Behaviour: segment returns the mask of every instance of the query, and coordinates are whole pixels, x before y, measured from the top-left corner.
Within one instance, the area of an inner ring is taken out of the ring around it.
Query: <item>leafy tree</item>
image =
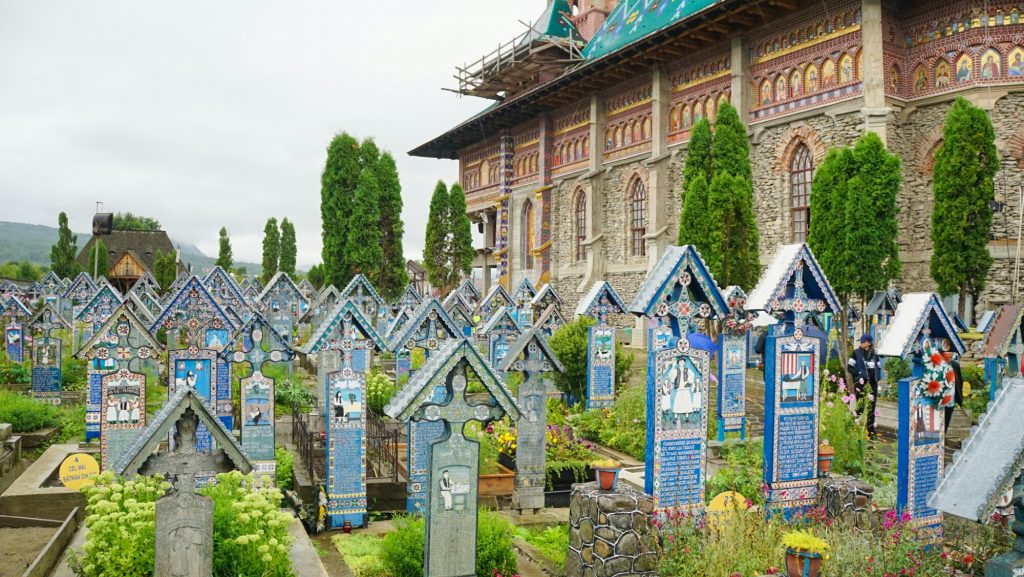
[[[379,205],[380,191],[378,180],[374,170],[365,170],[361,173],[359,184],[353,199],[346,258],[354,274],[362,273],[376,286],[380,263],[383,257],[382,252],[380,222],[380,209]]]
[[[380,157],[377,167],[380,190],[380,222],[382,253],[377,288],[385,300],[391,301],[399,299],[408,282],[408,277],[403,245],[404,225],[402,218],[403,201],[401,195],[401,185],[394,157],[386,151]]]
[[[155,257],[153,274],[155,279],[163,292],[167,291],[177,278],[177,258],[175,252],[171,251],[166,252],[158,250]]]
[[[120,212],[113,215],[112,229],[117,230],[154,231],[161,230],[161,226],[158,220],[154,218],[139,215],[135,215],[130,212]]]
[[[220,267],[226,271],[230,271],[233,264],[233,256],[232,249],[226,228],[222,227],[219,232],[219,249],[218,258],[215,265]]]
[[[324,274],[323,267],[320,263],[311,267],[308,271],[306,277],[319,291],[324,285]]]
[[[0,278],[12,279],[22,281],[38,281],[46,272],[41,268],[28,261],[11,261],[0,265]]]
[[[423,265],[427,272],[428,280],[430,284],[443,290],[450,282],[450,270],[448,258],[449,232],[450,228],[448,223],[450,202],[446,184],[440,180],[435,187],[430,203],[425,238]]]
[[[899,277],[901,267],[898,244],[898,225],[896,218],[898,207],[896,201],[901,179],[901,164],[899,158],[887,151],[880,137],[875,132],[869,132],[858,140],[853,149],[853,159],[856,165],[856,172],[848,183],[845,213],[845,233],[848,253],[847,262],[851,270],[846,274],[850,281],[850,291],[867,301],[876,291],[887,289],[890,281]]]
[[[77,251],[77,238],[70,230],[66,213],[62,211],[58,217],[59,226],[57,243],[51,247],[50,259],[51,263],[51,268],[59,277],[72,279],[78,275],[82,268],[76,263]]]
[[[707,253],[706,261],[719,283],[725,286],[735,285],[748,288],[754,286],[760,274],[758,246],[759,236],[753,212],[752,201],[753,194],[751,180],[743,176],[722,171],[716,173],[711,183],[708,199],[709,212],[706,218],[710,223],[708,241],[712,248]]]
[[[348,238],[348,224],[352,200],[360,175],[360,146],[358,141],[346,132],[335,135],[328,147],[327,158],[321,180],[321,202],[322,236],[323,243],[322,256],[325,283],[330,283],[337,287],[345,287],[351,275],[345,261],[346,245]]]
[[[812,182],[810,203],[811,209],[811,217],[808,232],[807,243],[815,255],[835,291],[844,302],[852,291],[852,284],[847,278],[847,254],[845,234],[841,234],[846,224],[846,205],[848,182],[853,176],[856,170],[856,165],[851,148],[831,148],[816,171]]]
[[[467,212],[467,208],[464,190],[457,182],[451,188],[449,194],[449,214],[448,221],[450,233],[449,240],[449,255],[451,270],[451,281],[447,288],[454,288],[463,275],[469,275],[472,271],[473,251],[471,225]]]
[[[106,276],[109,268],[108,263],[108,251],[105,244],[100,237],[96,237],[95,241],[90,248],[88,256],[88,270],[90,274],[95,273],[93,276]]]
[[[281,237],[280,245],[279,269],[284,272],[294,277],[296,264],[297,250],[294,225],[286,218],[281,221],[280,232]]]
[[[948,114],[940,148],[936,152],[933,173],[934,203],[931,234],[933,250],[930,266],[931,275],[942,295],[959,294],[958,313],[964,317],[966,296],[971,295],[976,300],[985,286],[986,277],[993,261],[988,251],[988,243],[992,221],[990,202],[994,200],[994,177],[999,167],[999,160],[994,142],[994,128],[987,113],[958,97]]]
[[[263,248],[262,273],[262,281],[265,285],[278,271],[280,254],[280,234],[276,218],[272,217],[267,220],[264,231]]]
[[[703,255],[709,248],[708,236],[708,189],[712,164],[711,160],[712,136],[707,119],[701,119],[692,130],[683,173],[683,195],[678,237],[679,245],[694,245]]]

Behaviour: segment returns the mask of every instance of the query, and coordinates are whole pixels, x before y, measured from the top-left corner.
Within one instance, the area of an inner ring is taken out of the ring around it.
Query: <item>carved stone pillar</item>
[[[511,226],[511,200],[513,175],[514,142],[511,133],[507,131],[500,136],[500,146],[499,161],[501,165],[499,175],[499,196],[496,202],[497,220],[497,231],[495,256],[497,268],[497,282],[507,290],[511,290],[511,269],[510,252]]]
[[[539,188],[535,191],[534,208],[535,206],[534,236],[538,244],[534,250],[540,272],[538,287],[551,281],[552,255],[552,240],[551,236],[552,204],[551,153],[554,133],[553,121],[550,115],[545,114],[541,117],[539,130],[538,155],[538,178]]]
[[[885,86],[887,75],[884,62],[882,18],[882,0],[862,0],[862,25],[861,30],[863,50],[862,65],[862,78],[864,98],[864,110],[865,132],[871,131],[879,135],[884,143],[887,139],[887,122],[891,109],[886,106],[885,93]]]
[[[744,37],[732,38],[730,59],[731,63],[731,82],[730,86],[731,96],[731,104],[735,107],[740,118],[746,125],[749,121],[749,116],[751,105],[753,101],[753,91],[751,83],[751,60],[748,40]]]
[[[584,293],[594,281],[603,280],[605,260],[602,256],[603,186],[603,156],[605,148],[605,108],[603,98],[595,93],[591,97],[589,121],[589,130],[590,152],[588,173],[584,178],[584,187],[587,205],[587,239],[585,244],[587,248],[586,269],[583,279],[577,290]]]

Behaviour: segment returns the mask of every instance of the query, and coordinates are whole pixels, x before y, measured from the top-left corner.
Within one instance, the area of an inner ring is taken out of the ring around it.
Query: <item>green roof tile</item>
[[[586,59],[596,59],[616,51],[627,45],[678,22],[725,0],[622,0],[609,15],[601,27],[582,52]]]

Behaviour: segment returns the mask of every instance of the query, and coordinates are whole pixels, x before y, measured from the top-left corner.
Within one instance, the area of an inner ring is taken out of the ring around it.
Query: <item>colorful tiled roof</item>
[[[554,0],[546,9],[533,25],[530,36],[531,41],[539,39],[547,40],[554,39],[564,39],[579,40],[580,36],[572,20],[572,13],[568,0]]]
[[[725,0],[622,0],[611,12],[601,27],[582,52],[586,59],[596,59],[616,51],[636,41],[706,9]]]

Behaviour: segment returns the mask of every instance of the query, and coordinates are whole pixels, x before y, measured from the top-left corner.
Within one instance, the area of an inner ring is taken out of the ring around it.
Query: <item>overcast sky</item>
[[[342,129],[360,137],[370,136],[396,156],[403,186],[406,256],[421,256],[429,196],[437,179],[456,180],[456,162],[411,158],[405,153],[482,109],[489,101],[458,97],[439,88],[454,86],[454,66],[476,59],[524,30],[519,21],[538,17],[545,0],[310,0],[164,1],[0,0],[0,219],[56,226],[58,211],[67,211],[74,231],[89,232],[95,201],[102,200],[107,211],[128,211],[157,218],[173,238],[194,244],[216,257],[218,228],[228,227],[236,260],[260,262],[263,225],[269,216],[287,217],[296,223],[299,265],[305,268],[320,261],[320,176],[331,136]]]

